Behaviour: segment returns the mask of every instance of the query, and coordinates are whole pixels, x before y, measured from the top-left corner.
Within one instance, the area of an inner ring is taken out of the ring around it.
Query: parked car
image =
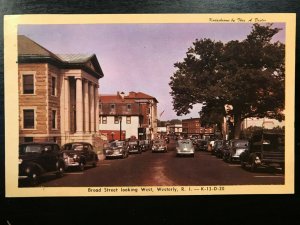
[[[164,139],[157,139],[153,141],[152,148],[152,152],[167,152],[168,148],[167,150],[167,144]]]
[[[219,156],[221,159],[222,157],[225,162],[225,159],[229,153],[229,149],[230,145],[229,147],[230,142],[231,141],[227,140],[223,143],[223,145],[220,150],[219,153],[218,157]]]
[[[146,141],[144,140],[139,140],[139,147],[142,152],[144,152],[149,149],[147,149]]]
[[[271,168],[269,167],[277,168],[281,168],[283,171],[285,166],[284,148],[285,138],[284,134],[264,133],[259,133],[261,134],[256,134],[251,137],[249,141],[249,149],[241,154],[240,158],[241,160],[241,165],[243,168],[250,167],[250,170],[254,172],[258,167]]]
[[[208,149],[208,140],[200,139],[198,139],[196,143],[196,149],[202,151],[207,151]]]
[[[90,143],[86,142],[71,142],[63,145],[62,150],[65,163],[66,167],[66,169],[73,167],[77,168],[82,171],[84,170],[86,166],[91,166],[96,167],[98,160],[98,156],[94,150],[92,145]]]
[[[61,177],[64,173],[65,165],[59,145],[55,143],[42,142],[40,143],[35,143],[31,143],[19,144],[19,179],[27,179],[32,186],[38,184],[40,177],[49,174],[56,174],[57,177]]]
[[[127,142],[123,141],[114,141],[103,145],[103,152],[105,156],[106,159],[111,158],[119,157],[123,158],[127,158],[128,156],[129,155]]]
[[[189,155],[194,157],[195,150],[194,146],[192,142],[192,140],[188,139],[183,139],[185,140],[180,140],[177,142],[176,153],[177,156],[184,155]]]
[[[248,140],[236,139],[232,139],[231,141],[230,139],[228,151],[226,151],[226,152],[223,156],[224,161],[228,162],[239,161],[240,159],[240,155],[245,151],[248,149],[248,144],[249,146]]]
[[[223,144],[224,140],[215,140],[214,145],[213,144],[211,154],[217,156],[218,156],[219,152],[220,154],[221,149],[223,146]]]
[[[130,140],[128,143],[128,152],[131,153],[140,153],[138,154],[142,153],[142,149],[139,144],[139,140]]]

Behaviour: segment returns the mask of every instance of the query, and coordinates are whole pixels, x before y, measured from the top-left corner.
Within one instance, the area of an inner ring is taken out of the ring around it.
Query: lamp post
[[[118,120],[119,118],[120,130],[120,135],[119,133],[120,137],[120,140],[122,140],[122,116],[119,116]]]

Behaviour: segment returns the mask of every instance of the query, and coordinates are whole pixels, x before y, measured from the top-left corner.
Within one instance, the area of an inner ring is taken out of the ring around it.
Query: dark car
[[[55,173],[58,178],[62,176],[65,168],[65,164],[58,144],[54,143],[42,142],[44,143],[28,143],[19,145],[19,179],[27,178],[32,186],[38,184],[39,178],[44,175],[51,173]]]
[[[243,168],[250,167],[250,170],[254,172],[258,167],[265,168],[280,168],[284,171],[285,164],[284,149],[285,138],[284,134],[266,133],[259,133],[261,134],[256,134],[251,137],[249,141],[249,149],[240,155],[241,165]]]
[[[224,140],[215,140],[214,142],[214,146],[213,144],[211,154],[217,156],[219,155],[217,154],[220,154],[221,149],[223,146],[223,144]]]
[[[139,143],[139,148],[144,152],[150,149],[150,141],[146,140],[140,140]]]
[[[248,144],[249,146],[248,140],[236,139],[234,139],[229,141],[229,147],[226,152],[223,156],[223,160],[227,162],[239,161],[240,160],[240,156],[244,151],[248,150]]]
[[[153,140],[152,149],[151,147],[152,151],[153,152],[167,152],[168,150],[167,144],[164,139],[155,139],[157,140]]]
[[[202,139],[198,139],[195,146],[196,148],[196,150],[201,151],[208,151],[208,147],[209,141],[207,140]]]
[[[142,153],[142,149],[140,148],[139,141],[137,140],[130,140],[128,143],[128,152],[131,153],[140,153],[138,154]]]
[[[128,156],[129,155],[127,142],[123,141],[115,141],[108,143],[104,144],[103,148],[103,152],[105,156],[106,159],[111,158],[127,158]]]
[[[86,142],[70,142],[72,143],[67,143],[63,145],[62,149],[64,160],[65,161],[66,169],[69,168],[73,167],[77,168],[82,171],[84,170],[86,166],[91,166],[96,167],[97,165],[98,160],[98,156],[94,150],[92,145],[90,143]]]

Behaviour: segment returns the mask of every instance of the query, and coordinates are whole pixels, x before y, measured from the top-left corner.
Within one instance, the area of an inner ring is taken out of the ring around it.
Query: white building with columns
[[[20,34],[18,37],[18,57],[19,79],[19,111],[20,117],[19,122],[20,133],[19,131],[20,142],[39,141],[55,141],[61,144],[76,141],[86,141],[94,144],[97,138],[98,133],[99,97],[99,79],[104,76],[98,61],[96,55],[70,54],[55,54],[46,49],[27,37]]]

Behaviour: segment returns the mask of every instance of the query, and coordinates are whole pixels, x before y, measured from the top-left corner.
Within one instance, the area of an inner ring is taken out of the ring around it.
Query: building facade
[[[73,141],[88,141],[93,145],[97,138],[98,110],[99,110],[98,103],[99,79],[104,76],[96,56],[94,55],[70,54],[54,54],[42,46],[25,36],[19,34],[18,39],[18,70],[19,92],[19,134],[20,142],[42,141],[54,141],[60,144]]]
[[[140,92],[136,93],[131,91],[127,96],[124,92],[117,92],[117,95],[101,95],[99,98],[99,130],[101,134],[107,136],[108,140],[126,139],[134,136],[140,139],[151,139],[156,136],[157,130],[157,105],[158,101],[153,97]]]
[[[183,119],[182,122],[182,133],[188,135],[200,135],[200,133],[201,127],[199,118],[191,118],[189,119]]]

